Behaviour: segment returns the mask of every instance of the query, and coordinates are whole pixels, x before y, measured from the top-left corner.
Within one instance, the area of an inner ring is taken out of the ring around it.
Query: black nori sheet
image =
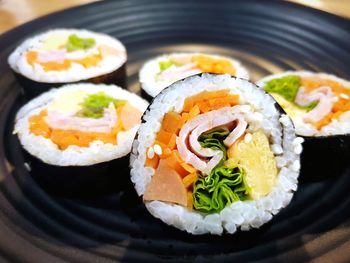
[[[141,94],[142,98],[146,99],[148,102],[152,102],[154,97],[153,97],[147,93],[144,89],[141,88]]]
[[[344,135],[321,136],[317,137],[304,137],[303,150],[301,157],[301,164],[300,181],[319,181],[327,179],[335,178],[343,174],[349,165],[350,157],[350,134],[346,134]]]
[[[30,169],[29,173],[38,184],[47,192],[54,195],[70,198],[91,198],[111,194],[122,190],[130,179],[129,160],[129,155],[109,161],[87,166],[60,166],[47,164],[34,156],[23,150],[25,160]]]
[[[67,84],[86,83],[86,82],[90,83],[101,84],[114,84],[126,89],[127,87],[126,66],[126,62],[122,66],[110,73],[109,73],[88,79],[83,80],[74,82],[58,83],[52,83],[38,82],[30,79],[18,73],[14,72],[14,74],[18,82],[21,86],[22,92],[24,96],[26,101],[28,101],[41,94],[42,93],[54,88]]]

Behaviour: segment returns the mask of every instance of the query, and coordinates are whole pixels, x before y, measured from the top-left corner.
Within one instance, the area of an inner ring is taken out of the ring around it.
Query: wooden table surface
[[[97,1],[98,0],[0,0],[0,34],[15,27],[38,17],[74,6],[85,4]],[[289,1],[303,4],[342,16],[350,18],[350,0],[289,0]]]

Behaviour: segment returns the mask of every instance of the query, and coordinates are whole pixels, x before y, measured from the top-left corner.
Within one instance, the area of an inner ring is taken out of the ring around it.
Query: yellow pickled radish
[[[57,50],[61,48],[62,47],[64,47],[67,41],[67,35],[63,33],[56,33],[49,36],[49,37],[44,40],[43,44],[42,49],[48,51]]]
[[[248,187],[249,195],[252,199],[258,199],[270,193],[276,181],[277,173],[277,169],[274,155],[269,146],[269,142],[267,137],[262,130],[259,130],[249,135],[247,139],[243,139],[232,145],[228,151],[228,159],[225,164],[229,167],[238,165],[244,169],[245,173],[245,181]]]

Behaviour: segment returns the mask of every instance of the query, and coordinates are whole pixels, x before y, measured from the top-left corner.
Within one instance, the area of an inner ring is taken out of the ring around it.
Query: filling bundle
[[[292,119],[296,128],[296,133],[305,136],[324,136],[344,134],[350,133],[350,83],[347,81],[334,76],[322,73],[304,72],[288,72],[280,74],[272,75],[261,80],[258,85],[271,94],[277,101]]]
[[[131,158],[131,178],[138,194],[142,196],[148,210],[156,217],[169,224],[193,234],[202,234],[206,233],[219,234],[226,232],[233,233],[239,228],[246,230],[259,227],[271,219],[273,215],[289,203],[297,186],[297,179],[300,167],[301,139],[296,137],[291,121],[270,96],[248,81],[224,75],[200,74],[175,83],[164,90],[156,97],[146,112],[134,143]]]
[[[346,157],[350,154],[350,82],[335,76],[323,73],[319,73],[298,71],[291,71],[283,73],[269,76],[259,81],[258,85],[271,94],[292,119],[295,126],[297,135],[303,136],[304,140],[301,167],[302,180],[317,181],[323,178],[335,177],[342,174],[348,168],[348,161]]]
[[[126,77],[125,71],[126,53],[126,49],[120,41],[107,35],[93,32],[87,30],[69,29],[55,29],[40,34],[26,40],[11,53],[8,60],[9,64],[22,84],[25,93],[31,97],[35,96],[49,89],[53,86],[59,86],[65,83],[71,83],[81,81],[86,81],[96,83],[100,83],[115,84],[124,86]]]
[[[239,61],[229,57],[199,53],[173,53],[171,54],[163,55],[150,60],[144,64],[140,71],[139,77],[142,89],[149,95],[152,97],[156,96],[161,90],[173,83],[184,78],[201,73],[208,72],[206,73],[227,74],[246,79],[250,79],[247,70],[243,67]]]
[[[31,154],[47,164],[62,166],[84,166],[112,160],[128,154],[130,150],[133,139],[141,121],[141,115],[148,105],[145,101],[136,95],[113,85],[75,84],[63,86],[59,89],[54,89],[45,93],[23,106],[17,114],[14,132],[17,134],[23,147]]]

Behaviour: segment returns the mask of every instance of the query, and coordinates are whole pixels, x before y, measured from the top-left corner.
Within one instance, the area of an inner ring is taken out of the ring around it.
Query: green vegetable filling
[[[209,131],[205,132],[199,136],[198,140],[200,144],[203,148],[210,148],[214,150],[221,150],[224,154],[222,161],[224,161],[227,159],[226,148],[223,142],[227,136],[228,134],[229,136],[230,130],[225,126],[221,126],[213,129]]]
[[[210,148],[214,150],[220,150],[222,151],[224,155],[222,161],[225,161],[227,158],[226,149],[224,145],[223,140],[227,137],[230,132],[228,128],[225,126],[220,126],[213,129],[202,134],[201,135],[198,139],[198,140],[203,148]]]
[[[266,91],[270,93],[276,93],[280,95],[288,101],[293,102],[294,102],[296,96],[299,88],[300,86],[300,77],[296,76],[286,76],[284,77],[283,77],[271,80],[265,84],[264,89]]]
[[[198,140],[203,148],[210,148],[214,150],[221,150],[224,154],[222,161],[212,170],[211,174],[204,178],[201,178],[196,181],[193,186],[193,204],[195,209],[207,213],[219,212],[225,207],[239,200],[245,200],[247,197],[247,188],[244,182],[244,171],[240,167],[228,168],[222,165],[227,158],[226,149],[223,142],[230,132],[227,126],[220,126],[202,134]]]
[[[243,200],[247,200],[247,188],[244,182],[244,170],[238,167],[232,168],[228,168],[221,166],[214,168],[210,175],[205,178],[201,178],[197,180],[194,184],[193,189],[193,204],[195,209],[205,213],[212,213],[221,211],[222,209],[236,201]]]
[[[104,109],[108,107],[110,103],[114,104],[115,108],[125,105],[127,101],[125,100],[119,100],[107,95],[103,92],[99,92],[97,93],[91,94],[87,96],[81,104],[82,108],[77,114],[78,116],[90,118],[95,118],[95,119],[103,117],[104,111]]]
[[[319,101],[314,101],[307,105],[303,106],[296,103],[295,104],[295,99],[299,88],[301,84],[301,80],[299,76],[295,76],[291,75],[292,76],[287,76],[275,79],[273,79],[267,82],[264,87],[264,90],[270,93],[274,93],[278,94],[288,101],[291,102],[300,109],[308,111],[310,111],[315,108],[318,104]]]
[[[304,106],[294,103],[299,109],[306,110],[308,112],[315,108],[318,105],[319,101],[313,101],[309,104]]]
[[[77,34],[73,34],[68,37],[68,40],[65,47],[66,47],[67,51],[70,52],[78,50],[86,50],[93,47],[96,44],[95,39],[91,38],[81,38],[76,35]]]
[[[161,61],[158,63],[159,67],[159,68],[161,72],[169,68],[174,65],[176,64],[170,60],[165,60],[167,61]]]

